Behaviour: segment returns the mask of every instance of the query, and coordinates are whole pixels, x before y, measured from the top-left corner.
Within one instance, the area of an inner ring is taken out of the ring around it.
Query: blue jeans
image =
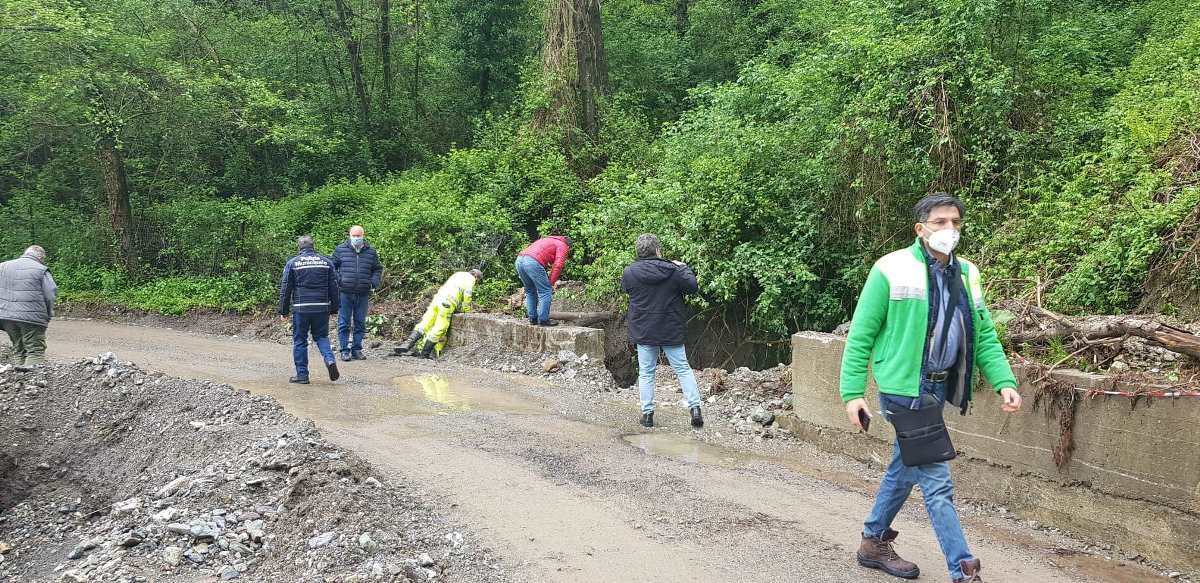
[[[308,362],[308,339],[310,335],[324,358],[324,363],[328,365],[336,361],[329,341],[329,315],[325,313],[293,313],[292,317],[293,337],[293,355],[296,372],[298,377],[305,378],[309,377]]]
[[[340,352],[359,351],[363,350],[362,343],[365,335],[369,293],[355,294],[341,293],[340,298],[340,303],[337,326],[338,336],[338,344]],[[351,319],[353,324],[353,344],[348,343],[351,333]]]
[[[948,567],[952,579],[965,579],[959,561],[972,559],[953,500],[953,485],[948,462],[942,462],[913,467],[905,466],[901,460],[899,443],[893,445],[893,456],[883,478],[872,510],[864,525],[863,536],[879,538],[890,528],[896,516],[909,496],[914,485],[920,485],[928,515]],[[888,409],[919,407],[919,399],[914,399],[881,394],[881,407],[886,418]],[[922,381],[921,392],[934,394],[939,400],[939,407],[944,405],[945,383],[931,383]]]
[[[695,377],[688,363],[683,345],[669,346],[651,346],[638,344],[637,348],[639,367],[639,382],[641,409],[643,413],[652,413],[654,409],[655,375],[660,351],[666,355],[671,367],[675,372],[688,403],[689,408],[700,406],[701,397]]]
[[[545,268],[535,259],[529,256],[519,256],[516,261],[515,266],[519,277],[525,290],[527,315],[531,322],[545,322],[549,320],[553,289],[549,282],[548,274]]]

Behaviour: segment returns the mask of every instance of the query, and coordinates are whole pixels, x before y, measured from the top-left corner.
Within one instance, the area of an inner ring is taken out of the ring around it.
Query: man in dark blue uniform
[[[329,315],[338,313],[339,297],[337,273],[331,260],[317,253],[311,236],[305,235],[298,238],[299,254],[288,261],[282,273],[278,310],[281,320],[285,321],[290,310],[292,317],[293,339],[293,352],[296,374],[288,382],[303,384],[309,384],[308,357],[308,341],[310,334],[322,355],[331,381],[336,381],[340,376],[329,340]]]

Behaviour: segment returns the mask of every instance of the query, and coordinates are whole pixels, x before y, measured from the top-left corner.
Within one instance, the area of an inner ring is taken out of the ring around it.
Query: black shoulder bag
[[[932,394],[922,393],[920,397],[920,408],[916,410],[902,408],[897,411],[891,410],[892,405],[885,405],[886,413],[896,432],[903,465],[911,467],[946,461],[956,458],[957,453],[952,443],[942,415],[942,406]]]

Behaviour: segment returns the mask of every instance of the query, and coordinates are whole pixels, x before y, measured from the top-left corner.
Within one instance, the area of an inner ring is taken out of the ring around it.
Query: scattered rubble
[[[364,460],[325,441],[311,423],[286,414],[273,399],[209,382],[180,380],[145,371],[108,353],[85,361],[0,371],[0,418],[18,421],[0,425],[2,479],[0,488],[0,581],[142,581],[180,577],[188,580],[319,581],[503,581],[509,578],[493,556],[460,528],[447,522],[413,485],[381,479]]]
[[[580,383],[595,390],[610,391],[617,387],[603,362],[589,357],[565,350],[554,353],[539,354],[518,352],[492,345],[473,345],[447,349],[445,358],[458,362],[487,369],[542,377],[556,381]]]
[[[701,390],[708,427],[728,426],[733,434],[756,440],[789,436],[787,431],[774,425],[777,415],[792,410],[791,367],[781,364],[770,369],[757,372],[743,366],[731,372],[714,368],[694,371]],[[639,391],[636,385],[621,387],[616,384],[602,363],[567,351],[550,354],[521,353],[496,346],[463,346],[447,351],[445,358],[464,364],[505,372],[537,376],[587,391],[616,393],[633,401],[637,400]],[[681,388],[670,366],[660,365],[656,377],[658,407],[686,407]]]

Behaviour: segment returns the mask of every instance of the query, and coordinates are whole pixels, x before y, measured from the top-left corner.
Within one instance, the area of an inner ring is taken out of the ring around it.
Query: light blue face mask
[[[350,241],[353,246],[357,247],[361,247],[365,241],[364,237],[350,237]]]

